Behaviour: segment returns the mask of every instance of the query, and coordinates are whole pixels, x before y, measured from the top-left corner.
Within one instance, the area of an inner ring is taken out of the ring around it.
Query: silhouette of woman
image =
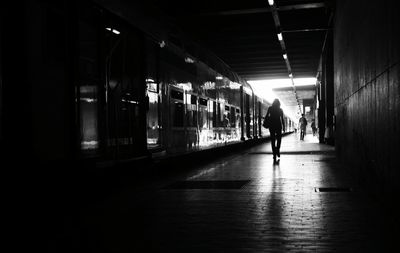
[[[280,103],[279,99],[275,99],[273,102],[272,106],[269,107],[267,113],[265,117],[270,117],[269,119],[270,125],[269,123],[269,128],[271,141],[271,145],[273,153],[273,157],[275,163],[276,160],[276,156],[280,157],[280,151],[282,132],[282,128],[284,131],[285,127],[285,124],[283,116],[283,112],[281,108],[280,107]]]

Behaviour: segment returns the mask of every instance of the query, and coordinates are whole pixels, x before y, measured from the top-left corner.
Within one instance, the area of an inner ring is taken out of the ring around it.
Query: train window
[[[193,110],[192,113],[192,126],[195,127],[197,126],[197,120],[198,114],[196,110]]]
[[[161,146],[161,116],[162,118],[160,107],[161,102],[159,92],[160,91],[157,78],[158,76],[158,57],[157,53],[159,49],[159,45],[154,42],[148,38],[146,41],[146,77],[145,81],[147,85],[148,95],[147,123],[147,145],[148,149],[153,149]]]
[[[238,113],[240,113],[240,109],[237,108],[236,111],[236,113],[240,114]]]
[[[183,100],[183,92],[174,90],[172,88],[170,95],[171,93],[171,98],[181,100]]]
[[[219,103],[217,103],[217,127],[222,125],[223,121],[223,114],[221,112],[221,104]]]
[[[99,110],[102,96],[98,81],[101,77],[101,72],[98,64],[100,61],[100,56],[98,53],[101,47],[101,42],[98,40],[99,32],[95,25],[93,25],[81,19],[78,26],[77,37],[77,46],[79,49],[77,55],[79,76],[77,74],[79,91],[76,103],[78,103],[79,113],[79,135],[81,151],[83,155],[88,156],[97,155],[100,147],[101,136],[100,134],[101,120]],[[45,51],[52,54],[44,55],[46,61],[51,62],[52,64],[64,59],[63,51],[60,47],[64,46],[65,39],[61,36],[63,29],[58,29],[60,18],[55,15],[51,15],[50,18],[55,20],[48,20],[49,30],[54,28],[58,31],[52,31],[49,35],[46,42],[47,43]],[[59,43],[61,39],[61,45]]]
[[[98,148],[98,120],[97,116],[98,110],[97,105],[98,107],[98,101],[97,97],[98,95],[97,86],[93,85],[80,86],[80,114],[81,136],[81,149],[84,151],[93,150]]]
[[[158,92],[158,87],[157,83],[153,82],[155,81],[150,78],[148,78],[147,80],[146,78],[147,89],[148,91],[157,92]]]
[[[222,124],[223,127],[230,127],[230,119],[229,121],[230,116],[229,112],[225,112],[223,115],[223,119]]]
[[[230,109],[229,106],[225,106],[225,111],[228,111],[228,113]]]
[[[191,104],[192,104],[196,105],[197,103],[197,96],[192,95],[191,98]]]
[[[184,107],[183,103],[179,102],[175,102],[173,105],[172,116],[173,122],[173,126],[176,127],[183,127],[184,123],[183,125],[184,120],[183,119],[184,111]]]
[[[148,148],[154,148],[158,146],[159,146],[160,136],[159,115],[158,107],[159,105],[159,100],[158,93],[149,91],[148,94],[148,102],[149,100],[147,115],[147,142]]]
[[[213,100],[212,107],[212,127],[217,127],[217,103],[214,101]]]
[[[207,128],[207,108],[205,107],[200,107],[199,110],[199,127],[202,128]]]
[[[203,106],[207,106],[207,99],[201,98],[199,100],[199,104]]]
[[[236,127],[236,123],[235,112],[235,108],[233,107],[231,107],[230,114],[230,119],[231,127]]]

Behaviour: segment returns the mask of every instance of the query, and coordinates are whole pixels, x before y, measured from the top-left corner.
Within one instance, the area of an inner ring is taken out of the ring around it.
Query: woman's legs
[[[276,131],[276,138],[277,142],[276,147],[276,153],[279,158],[280,156],[280,147],[281,145],[282,133],[280,129]]]
[[[280,149],[281,143],[282,133],[281,129],[270,129],[271,143],[272,150],[273,152],[273,157],[275,161],[276,157],[276,156],[280,157]]]
[[[276,145],[275,147],[276,135],[275,137],[276,133],[275,130],[270,128],[269,130],[270,130],[271,146],[273,153],[273,157],[275,161],[276,158]]]

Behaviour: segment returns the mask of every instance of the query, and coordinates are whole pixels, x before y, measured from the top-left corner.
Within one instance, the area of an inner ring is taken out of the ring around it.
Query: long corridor
[[[67,251],[80,249],[86,252],[393,252],[390,247],[394,245],[394,228],[390,228],[390,219],[378,204],[368,197],[363,189],[359,188],[335,158],[334,147],[318,143],[317,138],[308,133],[304,141],[300,141],[296,133],[283,137],[280,163],[273,163],[269,142],[221,159],[208,165],[191,168],[173,176],[156,179],[140,188],[128,189],[81,211],[78,216],[71,219],[67,229],[57,236],[59,239],[52,242],[51,247]],[[73,243],[67,245],[65,240]]]

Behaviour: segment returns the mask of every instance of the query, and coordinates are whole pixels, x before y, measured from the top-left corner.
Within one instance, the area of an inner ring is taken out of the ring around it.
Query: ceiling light
[[[186,57],[185,60],[186,63],[194,63],[194,60],[192,58],[188,57]]]
[[[163,48],[164,48],[166,44],[164,40],[162,40],[159,44],[160,47]]]
[[[114,34],[118,35],[121,33],[117,30],[109,27],[104,28],[109,31],[114,33]]]
[[[268,0],[269,5],[272,6],[274,5],[274,0]]]
[[[287,54],[283,54],[283,57],[286,61],[287,57]]]
[[[283,40],[282,33],[278,33],[277,35],[279,40],[282,41]]]

